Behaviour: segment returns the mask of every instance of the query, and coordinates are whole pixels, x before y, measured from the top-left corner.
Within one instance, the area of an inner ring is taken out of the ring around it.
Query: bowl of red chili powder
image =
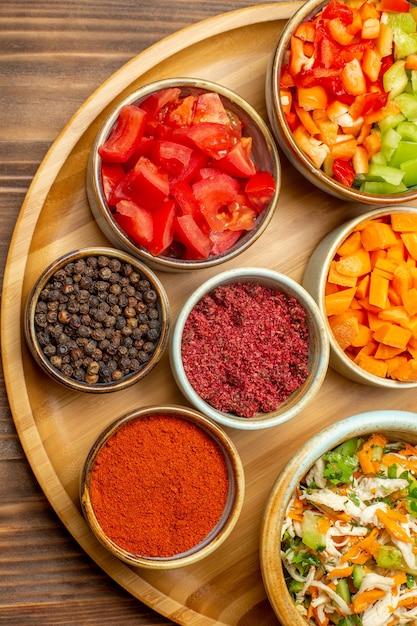
[[[195,408],[223,425],[248,430],[260,429],[275,426],[295,417],[317,394],[326,375],[329,358],[329,342],[323,318],[316,303],[303,287],[291,278],[271,269],[249,267],[228,270],[205,281],[185,302],[174,324],[170,340],[170,362],[174,377],[182,393]]]
[[[82,510],[89,526],[98,539],[113,555],[130,564],[146,568],[164,570],[189,565],[209,555],[223,543],[232,531],[237,521],[243,504],[244,492],[244,473],[239,455],[232,441],[219,425],[193,409],[175,405],[143,407],[114,421],[99,436],[91,448],[83,468],[80,495]]]

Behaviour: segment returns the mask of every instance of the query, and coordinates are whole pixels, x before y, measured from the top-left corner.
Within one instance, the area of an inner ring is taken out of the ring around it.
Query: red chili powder
[[[134,554],[153,557],[169,557],[186,551],[201,542],[214,527],[223,513],[228,493],[228,472],[224,457],[217,443],[204,431],[193,423],[174,415],[152,414],[126,423],[106,444],[98,454],[91,476],[90,493],[93,510],[105,534],[119,546]]]
[[[295,298],[258,284],[248,282],[221,286],[202,298],[193,309],[184,326],[181,349],[184,368],[190,383],[201,398],[218,410],[235,414],[242,417],[251,417],[260,412],[268,412],[275,409],[300,387],[308,375],[309,334],[305,308]]]

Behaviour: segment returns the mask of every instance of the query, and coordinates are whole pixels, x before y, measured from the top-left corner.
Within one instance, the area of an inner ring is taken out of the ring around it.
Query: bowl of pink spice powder
[[[289,277],[271,269],[249,267],[227,270],[209,279],[193,292],[184,304],[175,321],[170,340],[170,364],[175,381],[186,399],[197,409],[222,425],[247,430],[263,429],[278,425],[291,419],[301,412],[316,395],[324,381],[329,361],[329,342],[322,315],[313,299],[301,285]]]

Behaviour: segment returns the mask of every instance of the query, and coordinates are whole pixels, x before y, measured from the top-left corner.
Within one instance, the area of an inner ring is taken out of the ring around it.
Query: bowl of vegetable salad
[[[399,206],[391,208],[376,208],[342,224],[326,235],[312,253],[305,268],[302,284],[316,301],[324,317],[330,343],[330,366],[344,376],[356,382],[382,388],[403,390],[417,385],[417,209],[409,206]]]
[[[395,626],[401,624],[415,624],[417,619],[417,568],[416,549],[417,527],[417,414],[403,411],[374,411],[354,415],[330,425],[304,444],[283,470],[272,490],[266,509],[261,533],[260,552],[262,574],[268,596],[275,612],[283,626],[327,625],[350,626]]]
[[[138,257],[154,269],[172,272],[210,267],[232,259],[254,243],[267,227],[277,208],[281,180],[279,155],[272,135],[263,119],[249,103],[228,88],[203,79],[187,78],[171,78],[144,85],[117,104],[101,127],[92,149],[87,172],[87,193],[92,212],[101,230],[113,244]]]
[[[326,0],[308,0],[286,24],[280,35],[267,73],[266,94],[268,114],[275,137],[291,163],[312,183],[322,190],[340,199],[376,205],[397,205],[417,198],[417,7],[406,0]]]

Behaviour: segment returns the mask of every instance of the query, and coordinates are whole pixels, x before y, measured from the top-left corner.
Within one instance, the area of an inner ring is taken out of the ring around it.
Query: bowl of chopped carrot
[[[373,210],[341,225],[324,237],[312,254],[307,264],[302,282],[318,304],[324,316],[330,340],[330,366],[343,375],[357,382],[379,387],[400,389],[417,386],[417,208],[403,206],[389,209],[384,207]]]
[[[269,119],[278,144],[290,161],[309,181],[322,190],[340,199],[378,206],[398,205],[417,198],[417,7],[405,0],[360,1],[355,3],[344,0],[308,0],[296,12],[281,32],[268,69],[266,83],[266,100]]]
[[[281,179],[279,155],[271,132],[265,121],[248,102],[228,88],[204,79],[188,78],[168,78],[144,85],[117,103],[100,128],[91,151],[86,178],[88,200],[96,222],[107,238],[116,246],[139,258],[155,270],[177,272],[212,267],[232,259],[252,245],[265,231],[277,208]]]
[[[261,569],[267,595],[282,626],[359,624],[363,626],[411,624],[415,621],[417,586],[417,560],[413,549],[417,536],[415,517],[416,507],[417,414],[404,411],[379,410],[353,415],[332,424],[305,442],[279,475],[268,500],[261,529],[260,546]]]

